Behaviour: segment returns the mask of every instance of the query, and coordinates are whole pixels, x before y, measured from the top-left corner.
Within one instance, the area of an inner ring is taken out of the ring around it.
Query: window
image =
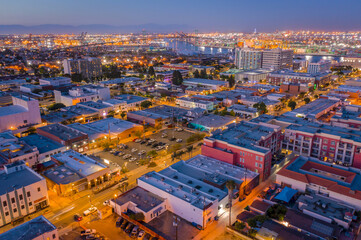
[[[29,202],[29,206],[32,206],[32,202]]]
[[[23,205],[21,205],[21,209],[24,209],[26,207]]]
[[[11,203],[15,203],[15,198],[11,198]]]
[[[256,161],[255,166],[258,167],[258,163]]]
[[[7,207],[7,202],[5,201],[3,201],[3,206],[6,207]]]
[[[26,124],[27,122],[27,120],[22,121]]]
[[[52,237],[54,240],[56,238],[56,234],[53,234]]]
[[[259,164],[259,167],[262,168],[262,164]]]
[[[16,213],[17,211],[16,207],[15,209],[14,207],[13,212]]]
[[[323,141],[326,145],[328,142],[328,140],[326,139]]]
[[[256,160],[259,160],[258,157],[259,156],[256,156]]]
[[[20,201],[21,200],[23,200],[23,195],[21,193],[19,196]]]
[[[42,191],[41,190],[40,186],[39,188],[38,186],[38,192]]]
[[[335,145],[335,141],[331,141],[331,145]]]
[[[9,212],[5,212],[5,216],[9,216]]]
[[[322,146],[323,151],[324,150],[327,150],[327,146],[323,145],[325,146]]]
[[[31,195],[30,191],[27,192],[27,197],[30,197]]]
[[[263,161],[263,157],[260,157],[260,161]]]

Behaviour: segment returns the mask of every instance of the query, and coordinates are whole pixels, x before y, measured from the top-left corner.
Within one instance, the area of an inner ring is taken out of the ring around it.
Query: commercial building
[[[361,174],[359,169],[344,167],[317,160],[317,159],[300,156],[290,162],[277,173],[276,178],[277,183],[289,186],[301,192],[307,192],[318,193],[340,201],[352,206],[357,210],[361,210]]]
[[[293,50],[285,50],[278,48],[276,49],[267,50],[263,51],[262,62],[262,68],[270,69],[273,70],[286,69],[290,69],[292,68],[293,58]]]
[[[48,113],[47,115],[42,115],[42,119],[48,123],[50,124],[55,123],[64,123],[66,124],[68,120],[71,121],[75,120],[76,121],[83,122],[90,121],[104,116],[98,111],[79,105],[72,105],[74,106],[70,106],[60,109],[60,111]]]
[[[0,221],[0,226],[13,222],[24,219],[25,216],[40,210],[48,206],[49,202],[46,181],[43,177],[25,165],[25,161],[18,161],[4,166],[4,171],[0,173],[0,202],[1,200],[0,209],[1,216]]]
[[[265,69],[255,69],[257,70],[252,70],[240,72],[235,74],[235,78],[236,82],[245,82],[256,83],[261,81],[267,79],[268,74],[272,71],[271,70]]]
[[[228,164],[206,156],[198,155],[185,162],[181,161],[159,172],[150,172],[137,179],[138,186],[166,200],[164,207],[168,210],[190,222],[197,224],[205,228],[215,219],[213,218],[224,212],[224,208],[228,202],[228,197],[226,183],[229,180],[234,180],[237,186],[233,193],[242,195],[246,192],[251,191],[254,187],[258,185],[258,174],[239,167]]]
[[[267,80],[270,84],[279,85],[285,83],[291,83],[306,84],[309,86],[320,85],[330,81],[331,77],[331,74],[326,72],[320,73],[304,73],[294,72],[290,70],[280,70],[269,73]]]
[[[8,90],[10,88],[18,88],[27,83],[25,79],[13,79],[11,80],[4,80],[0,81],[0,90]]]
[[[200,108],[206,111],[211,111],[213,110],[215,106],[213,102],[211,101],[200,100],[195,98],[191,98],[184,97],[180,98],[177,98],[175,102],[178,105],[182,107],[189,108]]]
[[[313,63],[312,62],[308,64],[307,72],[313,74],[315,73],[326,72],[330,71],[331,65],[331,61],[324,60],[319,62]]]
[[[172,82],[174,70],[170,70],[172,71],[168,71],[156,72],[155,74],[157,78],[169,83]],[[179,71],[184,79],[187,75],[189,71],[188,70],[184,70],[180,69],[175,71]]]
[[[138,110],[140,108],[140,104],[145,101],[147,101],[150,99],[143,97],[134,95],[126,94],[121,94],[123,95],[118,95],[113,98],[121,101],[125,101],[126,105],[126,111]]]
[[[107,104],[104,104],[100,102],[90,101],[86,102],[82,102],[77,104],[77,106],[79,106],[84,107],[97,112],[100,118],[101,117],[106,117],[110,111],[113,111],[114,109],[113,107]]]
[[[134,85],[144,80],[140,79],[142,78],[134,77],[122,77],[124,78],[119,78],[103,81],[99,83],[102,87],[117,87],[121,85],[121,84],[126,85]]]
[[[12,96],[13,105],[1,107],[0,110],[0,131],[10,130],[14,130],[41,123],[39,104],[38,100],[19,95],[21,96]]]
[[[68,147],[77,150],[75,151],[83,152],[88,150],[88,138],[87,134],[85,134],[79,131],[68,126],[56,123],[56,124],[49,125],[39,128],[37,128],[37,132],[38,134],[46,137]]]
[[[191,79],[186,79],[183,81],[183,85],[191,87],[203,87],[209,90],[215,90],[217,91],[223,89],[221,88],[225,88],[229,87],[229,83],[226,81],[212,80],[208,79],[194,78],[189,78]]]
[[[98,77],[102,75],[102,68],[101,59],[88,57],[89,58],[77,59],[64,59],[63,62],[64,73],[69,75],[76,74],[81,74],[83,78],[88,79],[92,79]]]
[[[66,151],[66,147],[65,146],[46,137],[42,136],[38,134],[31,134],[27,136],[20,138],[20,141],[22,141],[35,148],[37,148],[38,152],[38,154],[37,158],[39,162],[45,162],[49,160],[50,160],[51,156],[58,153]]]
[[[42,86],[40,85],[28,84],[25,84],[21,85],[19,90],[21,91],[19,92],[28,93],[32,93],[37,90],[42,90]]]
[[[235,122],[235,118],[227,116],[223,116],[212,114],[207,114],[209,115],[204,115],[189,122],[189,127],[202,131],[210,132],[214,131],[218,129],[225,129],[227,125],[228,125]]]
[[[330,119],[332,125],[342,127],[347,127],[351,128],[360,129],[361,127],[361,106],[359,105],[348,105],[346,106],[345,106]]]
[[[66,85],[71,84],[71,79],[67,77],[54,77],[52,78],[45,78],[39,79],[39,84],[42,85],[51,86],[55,86]]]
[[[357,130],[353,130],[341,127],[325,125],[313,122],[304,121],[300,122],[294,123],[285,128],[283,144],[282,148],[300,155],[310,157],[315,157],[315,158],[348,166],[353,166],[357,168],[361,168],[361,131]]]
[[[282,83],[280,86],[280,92],[291,95],[297,95],[303,92],[307,93],[310,89],[313,86],[310,86],[306,83],[301,84],[299,83],[292,83],[286,82],[288,83]]]
[[[27,144],[24,140],[20,140],[16,137],[10,132],[2,132],[0,135],[0,166],[3,166],[4,164],[8,164],[22,160],[27,166],[32,167],[39,162],[39,151],[36,146]]]
[[[106,100],[110,99],[110,91],[108,87],[102,87],[94,85],[84,85],[86,86],[82,86],[74,87],[64,92],[58,90],[54,90],[55,102],[58,103],[62,103],[67,106],[75,105],[80,102],[84,102],[102,100]]]
[[[278,152],[281,146],[281,127],[272,124],[247,122],[243,121],[237,124],[229,125],[227,129],[222,131],[218,130],[213,132],[211,136],[205,138],[201,149],[203,155],[211,157],[234,165],[241,166],[252,171],[259,173],[262,180],[267,179],[270,174],[272,155]]]
[[[127,112],[127,120],[134,122],[136,122],[140,124],[144,124],[149,125],[154,127],[158,127],[169,123],[171,119],[170,118],[169,116],[164,115],[151,112],[144,110],[141,110],[137,111]]]
[[[248,48],[237,48],[235,54],[235,64],[238,69],[249,70],[258,69],[262,67],[262,51]]]
[[[243,105],[239,104],[235,104],[227,108],[228,113],[229,112],[233,111],[237,116],[239,116],[247,118],[254,118],[258,116],[258,111],[256,108],[250,107]]]
[[[75,192],[79,192],[102,184],[105,182],[110,180],[110,170],[107,166],[102,164],[87,156],[81,154],[73,150],[69,150],[55,155],[54,154],[51,158],[58,166],[48,170],[43,173],[47,180],[49,189],[53,191],[59,195],[66,196],[73,194]]]
[[[341,105],[341,101],[335,100],[331,100],[327,98],[320,98],[313,101],[311,102],[298,108],[284,114],[284,116],[293,116],[311,119],[315,120],[319,118],[323,115],[328,113],[336,108]]]
[[[48,220],[42,215],[22,224],[14,227],[12,229],[0,234],[0,239],[8,240],[12,239],[25,240],[59,240],[59,236],[57,228]]]
[[[341,57],[340,60],[341,65],[346,66],[353,66],[351,67],[356,68],[361,69],[361,57],[357,56],[344,56],[346,57]]]

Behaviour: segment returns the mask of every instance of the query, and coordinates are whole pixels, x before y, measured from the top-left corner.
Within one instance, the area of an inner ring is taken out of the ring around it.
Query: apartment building
[[[238,69],[248,70],[252,70],[261,68],[262,66],[262,51],[249,48],[237,48],[235,54],[235,64]]]
[[[235,165],[240,166],[252,171],[259,173],[261,180],[267,179],[270,174],[271,167],[272,155],[278,152],[281,146],[281,127],[275,125],[264,123],[255,123],[242,121],[241,123],[228,125],[227,129],[222,131],[220,130],[213,132],[211,136],[204,138],[203,144],[201,150],[203,155],[215,158],[215,159]]]
[[[71,84],[71,79],[67,77],[54,77],[52,78],[45,78],[39,79],[39,84],[42,86],[57,86]]]
[[[90,79],[92,79],[98,77],[102,75],[102,68],[101,59],[97,58],[93,58],[87,57],[89,58],[77,59],[64,59],[63,62],[64,73],[69,75],[76,74],[81,74],[83,78]]]
[[[293,50],[285,50],[278,48],[276,49],[267,50],[263,51],[262,62],[262,68],[270,69],[274,70],[285,69],[290,69],[292,68],[293,58]]]
[[[19,220],[24,219],[25,216],[40,210],[48,206],[49,202],[46,180],[40,175],[28,167],[26,165],[24,161],[18,161],[4,166],[4,170],[0,174],[0,226]]]
[[[326,61],[322,61],[314,63],[309,63],[308,65],[307,72],[312,74],[317,73],[330,71],[331,65],[331,61],[330,61],[324,60]]]
[[[304,73],[294,72],[290,70],[284,69],[280,70],[269,73],[267,80],[270,84],[277,85],[279,85],[285,83],[308,84],[306,85],[311,86],[323,84],[329,82],[331,79],[331,74],[327,72],[317,73]]]

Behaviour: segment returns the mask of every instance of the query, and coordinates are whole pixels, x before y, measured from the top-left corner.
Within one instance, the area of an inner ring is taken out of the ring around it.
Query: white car
[[[179,132],[183,131],[183,129],[181,128],[177,128],[176,131]]]
[[[83,212],[84,217],[85,216],[89,216],[88,215],[93,213],[97,211],[97,208],[94,206],[91,207]]]
[[[137,160],[137,158],[136,157],[132,157],[129,161],[129,162],[133,162]]]
[[[133,153],[138,151],[138,149],[134,148],[132,149],[131,150],[132,154]]]
[[[129,154],[127,154],[123,156],[123,159],[127,159],[131,157],[131,155]]]
[[[133,141],[136,143],[138,143],[142,141],[143,140],[139,138]]]
[[[161,136],[162,138],[166,138],[168,135],[165,133],[164,132]]]
[[[182,139],[177,139],[176,142],[179,143],[183,141]]]
[[[146,153],[146,152],[147,151],[143,150],[139,152],[138,155],[142,155]]]
[[[103,202],[103,205],[106,206],[110,205],[110,200],[107,200]]]
[[[156,150],[158,150],[158,151],[163,149],[165,147],[163,146],[158,146],[157,145]]]
[[[145,233],[142,229],[138,234],[137,238],[140,239],[142,239]]]
[[[81,232],[81,236],[85,236],[89,235],[97,233],[96,232],[96,230],[94,229],[87,229],[82,231]]]
[[[154,139],[151,139],[147,142],[149,143],[153,143],[157,140]]]

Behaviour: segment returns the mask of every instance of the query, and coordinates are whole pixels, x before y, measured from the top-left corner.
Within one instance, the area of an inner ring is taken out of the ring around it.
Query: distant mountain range
[[[31,26],[17,25],[0,25],[0,34],[30,34],[28,33],[37,34],[78,34],[82,32],[86,32],[94,34],[99,33],[99,34],[114,33],[139,33],[144,30],[148,32],[164,33],[180,31],[184,31],[188,32],[193,30],[187,25],[170,24],[166,25],[154,24],[131,25],[115,26],[111,25],[97,24],[82,25],[74,26],[70,25],[48,24],[42,25],[35,25]]]

